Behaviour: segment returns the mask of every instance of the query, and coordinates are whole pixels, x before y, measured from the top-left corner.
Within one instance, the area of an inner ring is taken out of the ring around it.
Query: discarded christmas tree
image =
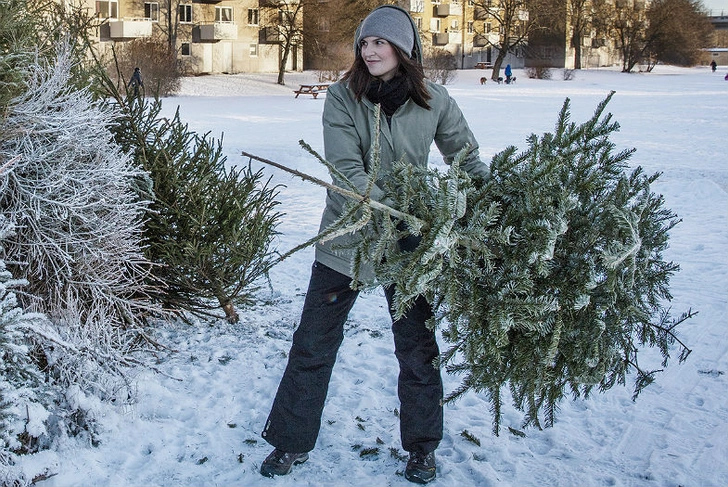
[[[691,311],[673,320],[666,305],[671,299],[668,282],[679,266],[662,258],[668,243],[670,230],[680,221],[649,188],[659,175],[646,176],[640,167],[627,172],[632,150],[617,151],[608,136],[620,127],[604,111],[611,94],[599,106],[591,119],[581,125],[570,122],[568,98],[562,107],[554,132],[528,138],[528,148],[520,153],[512,146],[492,158],[488,180],[473,180],[454,162],[447,172],[419,169],[401,161],[385,190],[385,198],[407,215],[369,210],[366,196],[353,198],[348,216],[337,223],[336,233],[369,225],[357,247],[355,275],[364,262],[374,265],[378,284],[396,286],[395,311],[402,314],[419,295],[425,295],[436,311],[432,326],[440,326],[449,345],[440,362],[448,372],[463,375],[463,383],[446,398],[452,401],[468,391],[484,392],[490,400],[495,434],[499,432],[505,390],[510,390],[514,406],[525,413],[523,426],[553,426],[558,403],[566,396],[580,397],[626,383],[628,374],[635,373],[634,397],[653,380],[657,370],[644,370],[637,361],[640,348],[658,347],[666,367],[672,346],[678,342],[680,362],[691,352],[675,335],[674,328],[692,315]],[[414,251],[402,252],[397,241],[412,234],[422,239]]]

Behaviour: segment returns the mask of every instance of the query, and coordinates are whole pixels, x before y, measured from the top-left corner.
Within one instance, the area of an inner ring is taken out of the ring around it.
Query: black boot
[[[260,469],[260,473],[267,477],[273,477],[276,475],[287,475],[292,469],[293,465],[301,464],[307,461],[309,457],[308,453],[288,453],[275,449],[273,451],[263,462]]]
[[[407,480],[415,483],[424,484],[428,483],[436,478],[436,465],[434,451],[427,454],[415,453],[411,453],[405,470],[405,477]]]

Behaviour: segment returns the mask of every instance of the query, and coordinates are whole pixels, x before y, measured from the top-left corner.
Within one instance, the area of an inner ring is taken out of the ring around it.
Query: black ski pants
[[[301,453],[313,450],[319,432],[322,414],[332,371],[343,336],[344,325],[359,292],[350,288],[351,279],[315,261],[299,325],[295,331],[286,369],[279,385],[272,408],[262,434],[263,438],[276,448],[286,452]],[[443,436],[443,411],[442,406],[443,388],[439,369],[432,364],[439,353],[435,333],[424,324],[432,315],[431,307],[421,296],[406,315],[392,324],[395,346],[395,354],[399,363],[398,394],[400,401],[400,427],[402,447],[406,451],[426,454],[436,449]],[[391,310],[394,290],[385,288],[385,294]]]

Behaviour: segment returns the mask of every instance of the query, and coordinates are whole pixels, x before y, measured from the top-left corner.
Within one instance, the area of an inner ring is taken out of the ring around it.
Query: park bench
[[[312,95],[314,99],[321,93],[325,93],[330,85],[330,83],[318,83],[316,84],[301,84],[298,90],[294,90],[295,98],[302,94],[307,94]]]

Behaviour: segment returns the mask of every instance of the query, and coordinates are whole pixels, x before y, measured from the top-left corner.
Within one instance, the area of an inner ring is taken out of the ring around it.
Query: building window
[[[96,0],[96,9],[97,17],[102,18],[118,18],[118,1],[114,0]]]
[[[179,23],[192,23],[192,4],[179,4]]]
[[[411,0],[410,3],[410,12],[413,12],[420,13],[424,12],[424,0]]]
[[[485,25],[485,31],[486,33],[490,33],[492,30],[492,26],[491,22],[487,22]]]
[[[190,56],[191,54],[191,50],[190,43],[182,43],[181,46],[181,55],[184,56]]]
[[[248,8],[248,25],[259,25],[259,9],[254,8],[250,8],[249,10]]]
[[[474,32],[474,22],[472,21],[468,21],[467,24],[467,33],[469,34],[473,34]]]
[[[430,20],[430,32],[439,33],[441,28],[441,20],[437,18],[434,18]]]
[[[159,3],[155,2],[144,2],[144,17],[151,20],[155,22],[159,22]]]
[[[258,44],[250,44],[250,53],[249,53],[251,57],[257,57],[258,55]]]
[[[422,29],[422,18],[420,17],[413,17],[413,19],[418,30],[419,31],[423,30]]]
[[[215,12],[215,22],[233,22],[233,11],[232,7],[216,7]]]

